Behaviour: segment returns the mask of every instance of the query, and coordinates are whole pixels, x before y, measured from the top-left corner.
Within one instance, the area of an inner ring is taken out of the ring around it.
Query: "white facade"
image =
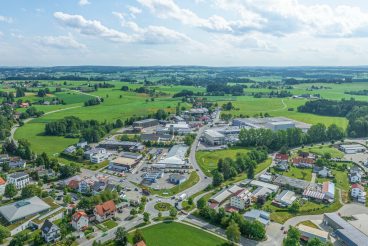
[[[357,173],[353,174],[355,175],[351,175],[350,180],[351,183],[360,183],[361,181],[361,175]]]
[[[249,190],[245,189],[238,194],[230,198],[230,205],[235,208],[242,210],[243,209],[250,204],[252,194]]]
[[[225,136],[222,134],[216,131],[212,130],[206,130],[203,135],[206,142],[210,144],[211,145],[223,145],[225,142]]]
[[[363,152],[367,149],[363,146],[358,144],[354,144],[352,145],[340,145],[340,149],[343,151],[347,154],[353,154],[361,152]]]
[[[17,189],[21,189],[23,188],[30,183],[30,179],[28,174],[24,173],[15,173],[13,174],[8,176],[8,183],[14,184],[16,188]]]
[[[80,231],[85,228],[88,227],[89,223],[88,216],[83,213],[84,214],[78,214],[78,211],[77,213],[73,215],[72,220],[72,226],[75,230]]]
[[[90,161],[93,163],[97,163],[97,164],[102,162],[106,160],[107,160],[108,156],[107,153],[100,153],[93,155],[90,157]]]
[[[366,195],[366,191],[365,193],[364,189],[358,188],[358,187],[356,188],[352,188],[351,192],[351,196],[355,198],[361,197]]]

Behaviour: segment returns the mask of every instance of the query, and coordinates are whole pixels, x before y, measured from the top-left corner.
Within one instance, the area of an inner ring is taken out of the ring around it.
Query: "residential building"
[[[285,171],[289,170],[289,165],[287,160],[281,160],[277,162],[275,166],[275,170],[276,169],[280,171]]]
[[[112,218],[115,217],[116,211],[117,209],[115,204],[114,201],[110,200],[95,206],[95,207],[94,211],[93,211],[97,221],[99,222],[103,222],[104,221]]]
[[[349,174],[350,182],[353,183],[360,183],[362,179],[362,175],[361,172],[353,172]]]
[[[366,194],[365,190],[363,186],[359,184],[352,184],[351,189],[351,195],[352,197],[357,199],[359,201],[357,202],[365,203],[366,201]]]
[[[315,165],[313,168],[313,172],[317,174],[318,177],[326,178],[329,177],[333,177],[333,176],[330,170],[328,169],[330,168],[324,167],[326,166],[320,167]]]
[[[5,220],[9,223],[12,224],[25,218],[31,217],[43,212],[48,211],[51,207],[41,199],[35,196],[35,197],[30,198],[22,200],[0,207],[0,213]]]
[[[225,144],[225,136],[223,134],[213,130],[206,130],[203,135],[205,142],[211,145],[221,145]]]
[[[186,181],[186,177],[183,175],[182,175],[175,173],[176,174],[171,174],[169,177],[169,181],[174,184],[178,185]]]
[[[85,141],[77,143],[76,147],[77,145],[77,148],[82,148],[83,149],[87,147],[88,145],[89,144]]]
[[[41,228],[41,234],[44,239],[46,242],[47,243],[53,243],[61,239],[61,236],[60,229],[58,226],[46,219],[44,223]]]
[[[26,161],[20,158],[11,158],[9,163],[9,167],[14,169],[15,168],[25,168],[26,166]]]
[[[292,162],[294,166],[301,168],[313,168],[313,167],[315,163],[315,159],[313,158],[308,157],[306,158],[300,157],[296,157],[292,159]]]
[[[296,199],[295,192],[287,190],[285,190],[280,193],[281,194],[276,195],[275,199],[274,199],[273,203],[280,206],[281,207],[287,207],[291,205]]]
[[[78,231],[82,231],[88,227],[89,223],[89,219],[87,215],[84,211],[76,211],[72,216],[72,222],[71,224],[74,229]]]
[[[7,182],[15,185],[16,189],[20,190],[30,183],[30,179],[29,175],[23,172],[15,172],[17,173],[13,173],[7,176]]]
[[[10,161],[10,157],[6,154],[1,154],[0,157],[0,166],[3,164],[7,163],[8,165]]]
[[[97,194],[104,190],[106,188],[107,184],[107,182],[101,181],[96,181],[91,187],[92,192],[93,194]]]
[[[339,146],[340,150],[341,150],[347,154],[355,154],[361,152],[365,152],[366,150],[366,149],[363,145],[357,144],[352,144],[350,145],[341,145]]]
[[[93,163],[97,163],[96,164],[103,162],[107,160],[109,156],[108,153],[97,153],[99,154],[95,154],[90,157],[90,161]]]
[[[353,246],[357,246],[366,245],[368,241],[368,236],[359,229],[352,224],[342,218],[336,213],[325,213],[323,219],[324,226],[325,225],[331,227],[334,232],[336,238],[344,244],[342,245]]]
[[[250,205],[251,201],[252,194],[248,189],[244,189],[237,192],[230,198],[230,206],[238,209],[242,210],[246,207]]]
[[[258,179],[261,181],[266,182],[271,182],[273,179],[273,177],[271,173],[266,173],[268,172],[261,174]]]
[[[95,155],[101,154],[102,155],[107,155],[107,152],[105,148],[93,148],[84,152],[84,158],[88,160],[91,160],[91,157]]]
[[[301,224],[300,223],[297,227],[301,234],[301,239],[304,241],[308,241],[312,239],[316,238],[322,241],[323,242],[327,242],[328,240],[329,233],[325,231],[315,228],[311,227]]]
[[[72,154],[78,149],[74,146],[70,146],[66,148],[63,152],[63,153],[68,154]]]
[[[78,188],[78,192],[83,193],[81,194],[86,194],[90,192],[91,190],[90,183],[86,180],[81,180],[79,183]]]
[[[2,178],[0,176],[0,195],[3,195],[5,191],[6,181]]]
[[[277,153],[275,156],[275,160],[278,161],[288,161],[289,157],[289,155],[287,154]]]
[[[244,218],[247,220],[251,220],[251,221],[255,220],[260,222],[261,223],[266,226],[267,225],[270,223],[270,213],[269,213],[265,211],[255,209],[251,209],[253,210],[247,212],[244,214]]]
[[[70,189],[75,190],[76,190],[80,187],[79,186],[80,181],[75,179],[73,179],[69,181],[67,185]]]

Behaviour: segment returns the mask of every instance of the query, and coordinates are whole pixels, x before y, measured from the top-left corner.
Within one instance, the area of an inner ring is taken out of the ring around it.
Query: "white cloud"
[[[115,12],[113,14],[120,18],[123,27],[128,27],[131,31],[131,33],[122,32],[105,26],[99,21],[95,20],[89,20],[80,15],[72,15],[60,12],[55,12],[54,16],[61,24],[74,29],[80,33],[89,36],[98,37],[115,42],[124,43],[133,43],[156,44],[168,44],[182,42],[188,42],[192,40],[185,35],[176,31],[160,26],[149,26],[146,28],[139,27],[135,22],[129,21],[130,22],[125,21],[123,14]]]
[[[141,9],[134,6],[128,6],[128,9],[130,13],[130,15],[132,18],[136,18],[136,16],[142,13],[142,10]]]
[[[0,22],[11,23],[13,22],[13,19],[10,17],[5,16],[1,15],[0,16]]]
[[[89,5],[90,4],[89,0],[79,0],[79,3],[77,3],[81,6]]]
[[[73,36],[70,34],[67,36],[42,36],[36,37],[36,41],[40,44],[46,46],[62,49],[85,49],[86,47],[87,46],[75,40]]]

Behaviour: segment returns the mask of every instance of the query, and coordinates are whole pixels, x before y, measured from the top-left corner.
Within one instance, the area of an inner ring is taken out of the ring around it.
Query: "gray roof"
[[[46,234],[47,234],[53,226],[58,227],[47,219],[46,221],[45,219],[45,221],[41,228],[41,231],[45,233]]]
[[[307,188],[310,184],[311,183],[303,180],[302,180],[285,176],[282,175],[278,175],[274,181],[272,182],[278,185],[286,186],[287,185],[291,187],[299,189],[303,189],[303,190]]]
[[[343,235],[356,245],[366,245],[366,244],[368,240],[368,236],[363,233],[358,229],[343,219],[336,213],[327,213],[323,215],[327,217],[331,220],[341,228],[336,230]]]
[[[132,124],[136,123],[134,124],[142,124],[150,122],[155,122],[159,120],[155,119],[149,118],[151,119],[145,119],[137,121],[136,121]]]
[[[23,172],[18,172],[14,173],[7,176],[15,179],[17,179],[24,176],[28,176],[29,175]]]
[[[11,204],[0,207],[0,213],[8,222],[12,222],[26,217],[28,216],[37,214],[47,210],[51,207],[41,199],[35,196],[31,198],[22,200]]]
[[[258,221],[265,225],[267,225],[269,223],[270,219],[270,213],[269,213],[265,211],[254,209],[252,209],[252,210],[245,213],[244,216],[246,218],[250,218]]]

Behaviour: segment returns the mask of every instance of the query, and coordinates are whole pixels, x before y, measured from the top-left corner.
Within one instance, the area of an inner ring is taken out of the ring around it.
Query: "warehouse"
[[[341,150],[347,154],[354,154],[366,151],[366,148],[364,146],[357,144],[354,144],[350,145],[340,145],[340,150]]]
[[[256,129],[261,128],[265,128],[270,129],[274,131],[281,130],[285,130],[289,128],[297,128],[302,129],[303,132],[305,132],[309,129],[311,125],[306,123],[293,120],[290,119],[285,117],[266,117],[262,118],[239,118],[233,119],[232,124],[234,126],[236,126],[246,128],[254,128]]]
[[[325,231],[300,224],[297,227],[301,234],[301,239],[304,241],[308,241],[314,238],[316,238],[322,241],[323,242],[327,242],[329,233]]]
[[[222,134],[216,131],[212,130],[206,130],[203,135],[206,142],[207,143],[211,145],[223,145],[225,142],[225,136]]]
[[[160,168],[174,168],[172,169],[188,168],[189,164],[186,157],[187,152],[189,148],[187,145],[175,145],[171,148],[166,157],[162,159],[158,162],[155,164],[153,164],[153,167]]]
[[[136,128],[146,128],[150,127],[157,126],[159,123],[157,119],[146,119],[142,120],[133,122],[133,127]]]

